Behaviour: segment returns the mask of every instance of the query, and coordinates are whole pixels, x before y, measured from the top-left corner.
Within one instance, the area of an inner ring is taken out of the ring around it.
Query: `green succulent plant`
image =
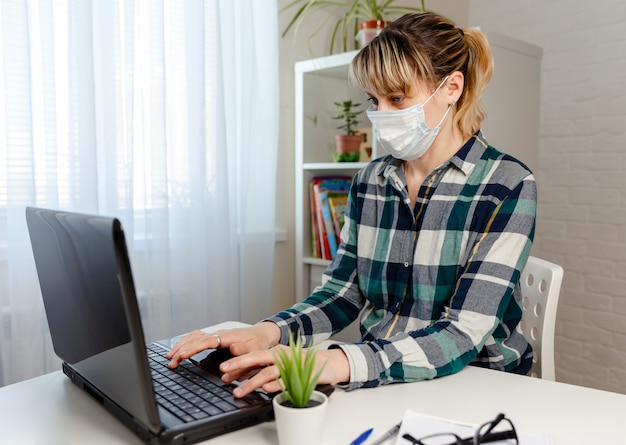
[[[344,130],[346,135],[355,135],[357,134],[354,128],[360,121],[356,117],[362,113],[363,113],[363,110],[357,111],[353,111],[353,109],[360,106],[360,103],[353,103],[351,99],[343,102],[334,102],[336,109],[336,115],[331,119],[338,119],[343,121],[343,124],[336,128]]]
[[[295,407],[302,408],[306,407],[316,386],[325,364],[315,373],[315,363],[318,350],[314,347],[306,350],[299,335],[295,339],[293,333],[290,333],[289,344],[289,350],[279,349],[274,358],[281,377],[280,383],[284,394],[289,402]]]

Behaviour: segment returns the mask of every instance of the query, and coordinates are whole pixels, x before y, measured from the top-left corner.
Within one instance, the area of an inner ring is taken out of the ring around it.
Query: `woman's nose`
[[[392,109],[388,101],[383,100],[379,100],[379,101],[377,105],[377,111],[389,111]]]

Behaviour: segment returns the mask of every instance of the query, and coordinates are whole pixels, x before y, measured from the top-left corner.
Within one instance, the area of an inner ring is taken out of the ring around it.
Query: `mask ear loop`
[[[438,124],[435,128],[439,128],[441,125],[445,120],[450,111],[456,104],[455,100],[454,102],[453,100],[452,102],[448,107],[444,115]]]
[[[451,75],[447,75],[441,82],[434,92],[433,93],[422,105],[423,106],[424,105],[431,100],[442,87]],[[451,104],[448,107],[444,115],[438,124],[435,128],[439,128],[446,118],[450,111],[452,107],[456,106],[456,101],[453,100]]]
[[[443,86],[450,76],[451,75],[447,75],[441,82],[432,94],[421,104],[422,106],[429,102],[437,93]]]

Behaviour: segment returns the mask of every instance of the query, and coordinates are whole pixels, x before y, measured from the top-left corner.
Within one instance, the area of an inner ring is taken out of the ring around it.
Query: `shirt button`
[[[409,263],[407,262],[405,262],[404,265],[405,267],[409,267]]]

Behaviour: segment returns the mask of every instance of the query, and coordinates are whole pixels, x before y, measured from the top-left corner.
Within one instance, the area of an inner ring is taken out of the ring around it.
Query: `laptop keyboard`
[[[261,397],[257,398],[253,395],[245,398],[234,398],[231,391],[236,386],[226,384],[218,385],[203,377],[196,366],[190,363],[183,363],[173,370],[167,367],[169,361],[165,356],[166,351],[156,345],[148,345],[147,349],[155,393],[157,403],[177,417],[186,422],[202,419],[231,411],[263,402]]]

